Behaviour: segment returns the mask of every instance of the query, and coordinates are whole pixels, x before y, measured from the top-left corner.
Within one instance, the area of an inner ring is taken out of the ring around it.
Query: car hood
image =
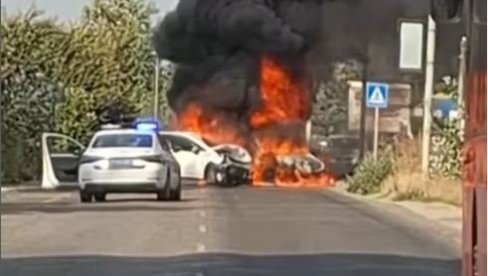
[[[213,149],[214,150],[220,154],[225,156],[231,161],[245,164],[249,164],[252,162],[252,158],[250,154],[247,150],[240,146],[232,144],[222,144],[220,145],[214,146]]]

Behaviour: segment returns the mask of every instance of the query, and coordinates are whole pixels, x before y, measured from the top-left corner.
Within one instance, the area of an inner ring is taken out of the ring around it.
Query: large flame
[[[182,130],[196,133],[212,144],[237,144],[241,146],[245,146],[245,140],[232,122],[230,122],[223,116],[219,116],[216,112],[215,114],[209,111],[204,111],[200,105],[196,103],[191,103],[186,108],[178,117],[176,128]]]
[[[305,121],[310,110],[311,104],[307,91],[300,82],[294,81],[288,73],[276,62],[270,58],[264,57],[261,63],[260,88],[262,104],[260,109],[251,116],[250,123],[253,129],[258,129],[267,126],[294,122],[298,120]]]
[[[270,181],[280,187],[324,187],[332,185],[334,181],[332,177],[326,174],[304,175],[299,170],[284,166],[278,162],[280,156],[304,156],[309,153],[305,134],[305,123],[311,109],[311,101],[305,85],[301,80],[293,79],[290,73],[276,61],[268,57],[263,57],[261,61],[260,76],[260,87],[261,103],[260,108],[251,115],[248,122],[248,136],[238,131],[236,124],[220,114],[202,109],[200,105],[195,102],[187,106],[185,110],[178,115],[178,129],[197,133],[213,144],[231,143],[243,146],[249,146],[253,156],[252,173],[252,178],[254,185],[258,186]]]
[[[262,104],[260,109],[251,116],[250,124],[255,134],[256,149],[254,153],[252,178],[255,185],[259,185],[267,181],[270,173],[274,184],[281,187],[323,187],[333,184],[333,178],[326,174],[314,175],[303,175],[296,169],[281,166],[278,162],[277,157],[284,156],[303,156],[309,153],[305,133],[305,122],[311,110],[311,103],[308,91],[301,80],[294,80],[290,74],[276,61],[268,57],[263,57],[261,63],[260,88]]]

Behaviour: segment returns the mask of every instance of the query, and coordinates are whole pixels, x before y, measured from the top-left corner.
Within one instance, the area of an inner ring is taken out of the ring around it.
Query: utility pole
[[[424,176],[428,176],[429,164],[429,157],[430,143],[432,120],[432,111],[431,113],[433,91],[434,85],[434,65],[435,55],[436,33],[436,24],[431,15],[429,15],[427,29],[428,29],[427,42],[426,68],[425,75],[424,102],[423,119],[422,156],[422,171]]]
[[[154,95],[154,108],[153,110],[154,118],[157,119],[159,115],[159,87],[160,67],[160,60],[158,55],[156,53],[155,68],[155,77],[154,90],[155,88]]]
[[[359,160],[363,160],[365,156],[367,148],[366,128],[367,108],[366,104],[367,98],[367,93],[368,71],[368,62],[364,60],[363,64],[362,75],[362,95],[361,99],[360,120],[360,132],[359,136],[360,140],[360,149]]]
[[[465,138],[464,137],[464,124],[465,126],[464,110],[465,106],[464,101],[464,90],[466,70],[466,63],[467,43],[467,39],[464,35],[461,39],[460,44],[459,66],[458,79],[458,86],[457,90],[458,98],[458,108],[459,128],[460,132],[459,134],[461,139]]]

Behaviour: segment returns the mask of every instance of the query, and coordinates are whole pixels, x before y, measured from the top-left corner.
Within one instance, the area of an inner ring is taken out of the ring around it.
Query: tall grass
[[[450,178],[438,175],[432,175],[428,177],[423,176],[421,168],[421,140],[417,138],[415,139],[405,139],[401,141],[396,145],[394,165],[393,171],[382,184],[381,193],[389,197],[394,200],[408,200],[431,201],[440,201],[456,205],[461,205],[462,190],[461,179]]]

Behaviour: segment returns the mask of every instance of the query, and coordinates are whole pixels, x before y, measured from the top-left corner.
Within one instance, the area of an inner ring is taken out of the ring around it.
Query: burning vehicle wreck
[[[174,11],[167,14],[154,33],[154,46],[160,58],[173,62],[176,66],[173,84],[167,95],[169,104],[176,117],[173,121],[172,129],[195,133],[213,145],[237,145],[248,151],[251,156],[251,174],[252,184],[257,186],[266,181],[285,187],[331,186],[332,177],[320,169],[319,162],[304,162],[309,156],[305,132],[306,122],[311,115],[313,99],[307,55],[316,41],[320,19],[320,0],[181,0]],[[288,166],[287,156],[294,156],[293,166]],[[270,167],[273,172],[273,180],[267,177]],[[227,152],[229,163],[232,155]]]
[[[234,186],[249,183],[250,177],[250,169],[252,160],[250,154],[243,148],[239,146],[230,144],[213,146],[197,134],[189,132],[169,131],[161,131],[159,135],[161,143],[167,145],[180,166],[181,170],[181,175],[183,179],[203,180],[206,184],[222,186]]]
[[[242,184],[251,184],[251,173],[252,158],[250,154],[243,148],[239,146],[230,144],[225,144],[212,147],[216,152],[224,156],[223,162],[219,165],[219,169],[224,177],[224,178],[219,184],[223,186],[236,186]]]

